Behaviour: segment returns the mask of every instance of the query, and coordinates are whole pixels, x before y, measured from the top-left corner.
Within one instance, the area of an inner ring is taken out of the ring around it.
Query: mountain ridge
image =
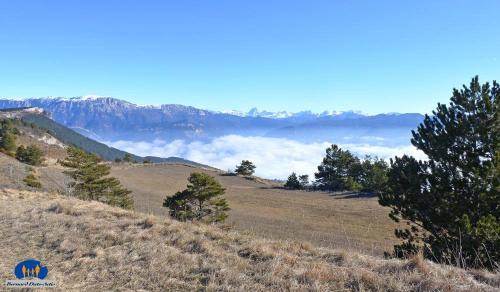
[[[373,127],[373,121],[379,121],[380,126],[413,128],[423,119],[423,115],[417,113],[365,115],[354,111],[313,113],[309,110],[296,113],[260,111],[254,107],[247,113],[238,113],[234,111],[230,113],[206,110],[193,107],[175,104],[165,104],[157,106],[145,105],[138,105],[127,101],[109,97],[86,96],[69,98],[59,97],[12,99],[0,99],[0,108],[37,107],[50,112],[54,120],[70,128],[78,129],[81,134],[92,137],[100,137],[104,140],[153,140],[159,137],[165,140],[186,139],[184,140],[206,139],[231,134],[265,136],[271,133],[280,133],[280,129],[298,128],[306,126],[321,127],[329,126],[334,127],[349,127],[353,125],[367,127]]]
[[[160,140],[168,143],[177,140],[182,140],[189,143],[197,141],[208,142],[216,138],[229,135],[291,139],[305,143],[324,142],[338,143],[353,142],[349,137],[381,137],[380,142],[389,146],[408,144],[411,137],[411,130],[415,129],[423,120],[423,115],[417,113],[365,115],[355,111],[314,113],[306,111],[296,113],[259,111],[255,108],[243,115],[224,113],[175,104],[165,104],[157,106],[141,105],[110,97],[87,96],[70,98],[59,97],[16,99],[0,99],[0,108],[37,107],[51,113],[53,120],[87,137],[103,143],[109,143],[114,141],[145,142]]]
[[[420,114],[418,113],[404,113],[394,112],[371,114],[364,114],[360,111],[354,110],[336,111],[338,110],[325,110],[321,112],[314,112],[310,110],[304,110],[296,112],[292,112],[284,110],[277,111],[259,110],[256,106],[247,111],[233,110],[211,110],[178,104],[170,104],[168,103],[156,105],[150,104],[138,104],[119,98],[108,96],[102,96],[88,95],[86,96],[62,97],[55,97],[51,96],[43,97],[34,97],[0,98],[0,102],[17,102],[26,104],[37,101],[70,102],[112,101],[122,103],[135,108],[152,109],[169,109],[177,107],[180,108],[190,108],[215,114],[225,114],[243,117],[251,117],[274,118],[278,119],[302,116],[309,116],[307,115],[318,117],[347,115],[351,117],[365,117],[382,115]]]
[[[199,167],[210,167],[202,164],[176,157],[166,157],[146,156],[144,157],[129,153],[106,145],[79,133],[52,120],[50,113],[42,109],[34,107],[25,107],[21,108],[16,108],[0,109],[0,120],[5,119],[11,119],[25,125],[29,125],[34,128],[45,131],[49,136],[54,138],[63,145],[68,146],[76,146],[88,152],[93,153],[105,160],[111,161],[117,159],[123,159],[126,154],[131,154],[131,159],[140,162],[148,161],[158,163],[176,163]]]

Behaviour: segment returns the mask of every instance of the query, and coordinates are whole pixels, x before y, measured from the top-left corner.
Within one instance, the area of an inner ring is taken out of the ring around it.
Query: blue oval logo
[[[48,273],[48,269],[47,267],[42,265],[40,261],[33,259],[29,259],[18,263],[15,268],[14,272],[17,279],[32,278],[44,279],[47,275]]]

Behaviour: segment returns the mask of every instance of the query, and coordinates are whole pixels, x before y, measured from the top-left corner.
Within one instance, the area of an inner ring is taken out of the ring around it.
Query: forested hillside
[[[127,152],[111,147],[86,137],[62,125],[43,115],[33,114],[23,115],[22,120],[27,123],[31,123],[42,129],[46,130],[53,136],[62,142],[67,145],[74,145],[88,152],[96,154],[106,160],[123,159],[127,153]],[[152,162],[167,162],[188,164],[189,165],[201,166],[203,165],[177,157],[162,158],[150,156],[146,157],[141,157],[136,155],[130,154],[133,161],[142,162],[146,160]]]
[[[109,147],[102,143],[90,139],[78,133],[55,122],[49,118],[41,115],[25,115],[22,120],[28,123],[32,123],[39,127],[48,131],[52,135],[65,144],[73,145],[92,153],[94,153],[107,160],[121,159],[125,156],[126,152],[113,148]],[[133,159],[140,161],[142,161],[141,157],[132,154]]]

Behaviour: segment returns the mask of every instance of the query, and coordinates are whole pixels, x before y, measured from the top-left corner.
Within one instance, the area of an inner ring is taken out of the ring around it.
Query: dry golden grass
[[[348,249],[381,256],[384,251],[390,251],[397,240],[394,235],[395,224],[388,216],[388,209],[380,206],[375,198],[353,198],[348,195],[337,195],[321,192],[292,191],[281,189],[276,183],[259,179],[255,181],[235,176],[222,176],[220,172],[212,170],[202,170],[216,177],[226,189],[226,197],[231,208],[228,221],[237,231],[246,232],[273,239],[292,239],[310,242],[317,246]],[[112,175],[118,177],[125,186],[133,191],[136,210],[157,215],[168,215],[167,210],[161,206],[165,197],[185,188],[189,174],[200,169],[182,165],[162,164],[134,165],[126,164],[113,164]]]
[[[64,192],[67,188],[67,184],[71,181],[67,176],[63,174],[63,168],[57,165],[41,166],[36,167],[27,165],[18,161],[14,158],[1,153],[0,154],[0,188],[31,189],[23,182],[23,178],[31,172],[30,168],[42,184],[42,190],[54,192]]]
[[[69,178],[63,174],[63,168],[57,164],[57,160],[64,158],[67,154],[64,144],[41,129],[25,126],[18,121],[15,126],[20,132],[16,137],[16,145],[23,146],[35,145],[41,149],[44,155],[44,161],[41,166],[34,167],[21,163],[14,158],[6,155],[0,152],[0,187],[7,187],[14,188],[25,189],[28,187],[23,183],[22,179],[31,172],[30,169],[32,169],[39,180],[42,184],[42,190],[49,191],[64,192],[69,182]]]
[[[272,241],[221,230],[213,226],[177,222],[164,218],[126,211],[96,202],[88,202],[53,194],[11,190],[0,190],[0,278],[4,280],[13,278],[13,267],[21,260],[32,257],[41,260],[49,269],[49,279],[57,281],[59,290],[72,291],[145,290],[150,291],[193,291],[197,290],[216,291],[444,291],[497,291],[500,287],[500,275],[481,271],[467,271],[428,262],[418,258],[409,261],[389,260],[345,251],[314,247],[308,244],[292,241]]]

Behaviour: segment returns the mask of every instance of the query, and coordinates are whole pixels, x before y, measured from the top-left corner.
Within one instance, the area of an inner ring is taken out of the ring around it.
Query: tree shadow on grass
[[[332,194],[331,196],[335,197],[337,199],[366,199],[378,197],[376,193],[366,192],[341,192],[343,193]]]
[[[225,172],[223,173],[218,174],[221,176],[237,176],[237,175],[236,173],[228,172]]]
[[[287,190],[287,189],[281,186],[261,186],[263,187],[259,187],[259,189],[266,190]]]

